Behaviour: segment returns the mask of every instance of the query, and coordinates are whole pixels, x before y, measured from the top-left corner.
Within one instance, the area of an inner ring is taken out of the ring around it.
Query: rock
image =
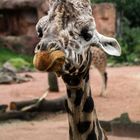
[[[101,33],[105,35],[112,36],[114,36],[116,32],[116,9],[114,5],[115,4],[109,3],[101,3],[99,4],[95,4],[92,6],[93,12],[93,16],[94,16],[97,28],[97,30]]]
[[[43,16],[44,16],[48,13],[49,7],[49,1],[48,0],[44,0],[42,4],[39,6],[37,12],[38,10],[38,19],[42,17]]]
[[[35,26],[39,19],[40,18],[48,13],[49,7],[49,0],[0,0],[0,8],[1,12],[0,21],[0,36],[5,36],[1,38],[0,39],[5,43],[3,44],[9,47],[13,50],[18,53],[28,54],[30,55],[34,53],[34,49],[39,40],[36,33]],[[94,4],[93,9],[93,15],[94,15],[98,31],[103,34],[111,36],[115,35],[116,31],[116,10],[114,5],[109,3],[103,3],[101,4]],[[4,23],[6,22],[7,24]]]
[[[14,80],[13,77],[5,73],[2,73],[1,71],[0,76],[0,84],[9,84],[13,83]]]
[[[117,122],[128,124],[132,122],[131,121],[129,117],[128,113],[124,113],[122,114],[121,115],[121,116],[117,118],[114,118],[112,121],[112,123]]]
[[[32,76],[24,74],[26,75],[22,76],[18,74],[10,67],[4,67],[0,69],[0,84],[5,84],[20,83],[27,82],[32,80],[34,78]]]
[[[15,82],[18,83],[22,83],[26,82],[31,81],[32,78],[30,77],[29,79],[29,77],[17,75],[16,78]]]
[[[3,64],[3,69],[10,71],[14,73],[18,72],[17,71],[17,70],[11,63],[7,62]]]
[[[30,7],[34,7],[34,8],[39,6],[42,2],[44,0],[0,0],[0,9],[13,9],[17,8]]]
[[[134,137],[139,138],[140,136],[140,124],[139,122],[135,122],[131,121],[128,115],[128,113],[124,113],[118,118],[116,118],[112,120],[111,125],[112,129],[112,133],[114,136],[129,137]]]
[[[8,48],[15,52],[25,54],[30,55],[34,53],[34,48],[36,45],[39,39],[36,38],[38,37],[23,36],[1,36],[0,39],[1,42]]]
[[[16,78],[16,74],[15,71],[12,71],[14,70],[9,67],[3,67],[2,69],[1,67],[0,74],[0,84],[10,84],[14,82]]]
[[[31,71],[31,67],[30,69],[31,65],[31,64],[24,59],[20,57],[16,57],[18,58],[10,58],[6,63],[8,62],[9,63],[14,67],[16,68],[17,72],[26,72]]]

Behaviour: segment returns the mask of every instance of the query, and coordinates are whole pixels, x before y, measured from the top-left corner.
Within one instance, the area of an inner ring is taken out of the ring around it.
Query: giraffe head
[[[85,71],[90,66],[91,56],[90,49],[92,45],[93,44],[97,46],[102,48],[105,52],[111,55],[119,56],[121,53],[121,49],[118,42],[113,38],[107,37],[102,35],[96,30],[96,26],[94,18],[92,14],[92,11],[89,0],[52,0],[51,3],[50,9],[47,16],[45,16],[39,20],[39,21],[36,26],[36,31],[37,29],[38,34],[41,39],[37,46],[36,45],[35,53],[42,52],[47,52],[47,55],[52,54],[55,56],[57,56],[57,53],[59,57],[55,57],[57,59],[56,60],[60,60],[62,61],[57,61],[58,63],[53,64],[59,66],[59,72],[61,68],[61,73],[67,73],[72,75],[76,75],[77,73]],[[44,67],[42,70],[46,70]],[[54,60],[53,62],[55,62],[55,59]],[[53,69],[50,70],[53,71]],[[48,60],[50,59],[49,57]],[[37,60],[36,58],[35,61]]]

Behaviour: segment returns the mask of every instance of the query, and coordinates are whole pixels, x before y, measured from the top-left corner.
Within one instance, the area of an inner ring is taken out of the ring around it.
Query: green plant
[[[110,59],[109,61],[116,63],[125,63],[136,64],[140,64],[140,41],[139,43],[140,39],[140,28],[126,28],[124,31],[123,35],[120,39],[119,37],[118,40],[122,49],[122,55],[116,59],[116,57],[109,57]]]
[[[137,17],[140,17],[139,6],[140,8],[140,1],[138,0],[133,0],[135,1],[129,0],[92,0],[90,1],[98,3],[105,2],[111,2],[115,4],[117,9],[117,12],[120,19],[121,24],[120,28],[121,27],[120,33],[118,34],[117,38],[121,46],[122,50],[122,55],[116,59],[115,57],[109,57],[109,61],[113,63],[127,63],[140,64],[140,18]]]
[[[8,62],[18,69],[21,69],[27,67],[31,67],[31,64],[24,59],[22,58],[10,58],[8,61]]]
[[[33,64],[32,65],[33,61],[32,63],[33,56],[30,56],[22,54],[18,54],[15,52],[14,52],[7,48],[3,46],[3,45],[0,41],[0,66],[1,66],[6,62],[10,60],[11,61],[15,62],[15,64],[17,59],[18,63],[21,62],[21,65],[23,61],[24,61],[30,64],[31,68]]]

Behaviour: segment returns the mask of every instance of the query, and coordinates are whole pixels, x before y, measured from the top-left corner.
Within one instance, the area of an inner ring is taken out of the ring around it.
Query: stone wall
[[[0,35],[12,35],[17,36],[21,35],[34,36],[35,34],[35,26],[38,20],[37,14],[37,10],[34,8],[27,8],[25,9],[8,9],[0,10],[0,26],[1,24],[0,31]]]
[[[37,8],[38,15],[38,19],[47,14],[48,14],[49,6],[49,2],[48,1],[50,0],[44,0],[44,2],[38,7]]]
[[[35,30],[35,26],[39,18],[47,14],[49,7],[48,0],[44,0],[38,7],[26,7],[17,8],[17,9],[13,7],[13,9],[9,8],[11,9],[5,8],[7,9],[0,9],[0,35],[10,34],[11,35],[25,35],[32,36],[36,35]],[[93,15],[95,18],[96,23],[98,31],[106,35],[114,35],[116,31],[116,10],[113,4],[107,3],[102,3],[100,4],[95,4],[92,6],[93,10]]]
[[[93,15],[95,19],[97,28],[99,32],[105,35],[112,36],[114,36],[116,32],[116,9],[114,5],[115,4],[109,3],[103,3],[99,4],[96,4],[92,5],[93,13]],[[44,3],[42,3],[38,9],[38,17],[41,17],[46,14],[49,8],[48,4],[48,0],[45,0]]]
[[[114,5],[110,3],[102,3],[100,4],[96,4],[92,6],[93,10],[93,15],[95,18],[97,28],[99,32],[105,35],[112,36],[114,36],[116,32],[116,9]]]
[[[37,41],[37,35],[35,30],[35,26],[40,17],[41,17],[47,14],[49,7],[49,5],[48,0],[40,0],[42,1],[38,5],[33,3],[33,0],[24,0],[20,1],[22,2],[20,5],[19,0],[4,0],[0,1],[1,6],[0,7],[0,38],[4,36],[5,36],[7,40],[7,36],[14,36],[14,41],[18,40],[15,38],[17,35],[18,39],[21,35],[21,40],[23,40],[23,36],[27,36],[33,39],[32,40],[27,38],[26,39],[25,37],[23,42],[21,42],[22,46],[24,47],[24,44],[26,44],[25,49],[26,47],[27,52],[28,54],[32,54],[36,43]],[[113,4],[107,3],[103,3],[101,4],[96,4],[92,6],[93,10],[93,15],[94,15],[98,31],[103,34],[106,35],[111,36],[115,35],[116,31],[116,10]],[[9,45],[12,49],[13,44]],[[24,49],[25,48],[22,48],[21,52],[23,52]],[[31,45],[26,45],[28,44],[29,41]],[[13,3],[9,6],[8,6],[11,2]],[[29,46],[29,49],[27,49],[27,46]],[[29,2],[29,6],[28,4],[27,2]],[[17,45],[19,42],[18,43],[15,42]],[[2,1],[4,2],[1,4]],[[15,2],[18,1],[17,3]],[[9,4],[7,3],[10,2]],[[2,6],[3,3],[3,8]]]

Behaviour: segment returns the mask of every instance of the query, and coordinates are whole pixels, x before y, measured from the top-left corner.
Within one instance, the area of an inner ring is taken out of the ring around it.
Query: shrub
[[[31,67],[31,64],[22,58],[12,58],[7,61],[15,67],[15,68],[20,69],[28,67]]]
[[[95,3],[106,2],[111,2],[115,4],[117,9],[118,15],[120,15],[121,27],[121,32],[117,38],[118,39],[122,49],[122,55],[116,59],[117,58],[112,57],[108,57],[111,58],[108,60],[114,63],[129,63],[140,64],[140,18],[137,17],[140,17],[139,6],[140,8],[140,0],[134,0],[136,1],[128,0],[91,0],[91,2],[97,2]]]
[[[31,67],[33,66],[32,62],[33,56],[30,56],[21,54],[14,52],[9,49],[5,47],[4,47],[2,43],[0,43],[0,66],[2,66],[5,62],[9,61],[10,62],[16,67],[18,68],[23,66],[27,66]]]

